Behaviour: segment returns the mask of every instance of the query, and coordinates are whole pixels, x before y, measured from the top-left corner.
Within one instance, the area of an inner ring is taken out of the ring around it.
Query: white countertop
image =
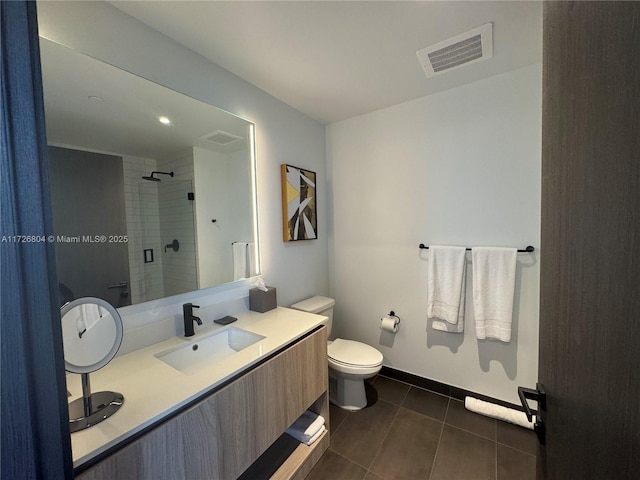
[[[278,350],[309,332],[326,321],[326,317],[281,307],[265,313],[247,312],[232,315],[239,319],[228,326],[213,325],[212,319],[203,320],[204,326],[196,326],[196,335],[189,338],[175,337],[116,358],[103,368],[90,375],[91,389],[93,393],[101,391],[115,391],[124,395],[124,404],[115,414],[100,423],[82,431],[71,434],[74,467],[78,467],[89,460],[163,418]],[[262,335],[264,339],[226,358],[216,361],[213,366],[187,376],[158,359],[154,355],[176,346],[188,343],[228,327],[236,327]],[[82,396],[80,375],[68,374],[67,387],[71,393],[70,402]]]

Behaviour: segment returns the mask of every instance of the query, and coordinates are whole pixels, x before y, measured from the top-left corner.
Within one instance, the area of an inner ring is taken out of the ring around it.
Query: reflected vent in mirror
[[[237,136],[227,132],[221,130],[217,130],[213,132],[202,136],[201,139],[214,143],[218,145],[227,145],[231,143],[241,139],[242,137]]]

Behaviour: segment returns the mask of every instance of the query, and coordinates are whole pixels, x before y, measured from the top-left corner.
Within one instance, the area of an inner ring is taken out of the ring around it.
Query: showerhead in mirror
[[[173,171],[169,172],[156,171],[152,171],[151,175],[149,176],[143,176],[142,179],[150,181],[159,182],[162,180],[156,177],[155,178],[155,174],[159,174],[168,175],[171,177],[175,176]]]

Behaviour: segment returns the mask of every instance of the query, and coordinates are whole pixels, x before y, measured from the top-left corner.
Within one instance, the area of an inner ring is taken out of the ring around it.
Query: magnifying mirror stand
[[[70,432],[75,432],[83,430],[99,423],[113,415],[124,403],[124,396],[118,392],[104,391],[91,394],[91,390],[89,374],[107,365],[115,356],[121,344],[123,336],[123,326],[121,317],[115,308],[105,300],[95,297],[82,297],[65,304],[61,309],[61,316],[65,361],[65,369],[69,372],[81,375],[82,397],[70,402],[68,407]]]
[[[88,373],[81,373],[81,379],[83,396],[73,401],[69,405],[69,424],[71,433],[85,429],[102,421],[114,414],[122,405],[124,401],[123,395],[117,392],[103,391],[91,394],[90,380]]]

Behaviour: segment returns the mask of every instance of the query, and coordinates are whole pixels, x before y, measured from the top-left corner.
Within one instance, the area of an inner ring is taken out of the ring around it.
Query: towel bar
[[[529,253],[534,252],[535,248],[532,246],[527,246],[526,248],[522,249],[518,249],[517,252],[522,253]],[[424,245],[422,242],[419,246],[420,249],[429,249],[429,247]],[[471,247],[467,247],[466,249],[467,251],[471,251]]]

